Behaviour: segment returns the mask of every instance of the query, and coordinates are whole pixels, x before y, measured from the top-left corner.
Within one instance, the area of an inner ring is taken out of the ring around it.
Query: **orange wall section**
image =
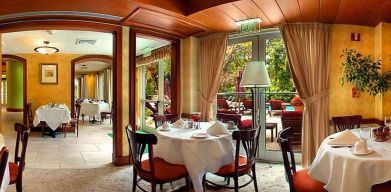
[[[57,103],[65,103],[69,108],[71,104],[71,85],[70,87],[71,79],[71,60],[82,55],[74,54],[60,54],[58,53],[50,55],[45,55],[34,53],[27,53],[25,54],[18,54],[18,56],[25,58],[27,61],[27,102],[32,103],[32,108],[34,112],[39,106],[46,104],[50,102]],[[40,63],[58,63],[58,84],[41,84],[40,79]]]
[[[334,116],[339,116],[359,114],[366,118],[371,118],[375,117],[375,97],[371,96],[366,93],[361,92],[359,98],[352,98],[351,91],[353,86],[349,83],[346,83],[342,86],[339,81],[342,75],[341,65],[344,60],[340,56],[345,48],[352,48],[366,55],[371,54],[369,55],[375,56],[375,27],[370,27],[351,25],[333,25],[332,29],[331,46],[331,57],[330,78],[329,109],[330,119]],[[361,34],[361,41],[355,42],[350,39],[351,32],[357,32]]]

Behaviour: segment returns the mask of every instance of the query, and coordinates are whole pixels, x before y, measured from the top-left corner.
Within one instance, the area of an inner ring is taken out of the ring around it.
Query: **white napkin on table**
[[[334,139],[329,142],[330,145],[349,145],[353,146],[356,142],[360,140],[357,136],[356,136],[349,130],[345,130],[337,135]]]
[[[177,128],[183,127],[185,124],[185,123],[182,119],[178,119],[178,120],[171,124],[173,126]]]
[[[219,121],[216,121],[212,126],[208,128],[207,133],[211,135],[226,135],[230,133],[223,123]]]

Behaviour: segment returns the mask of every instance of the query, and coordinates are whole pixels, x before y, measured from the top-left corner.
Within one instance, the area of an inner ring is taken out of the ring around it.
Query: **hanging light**
[[[51,42],[47,41],[42,42],[46,45],[44,46],[37,47],[33,50],[39,53],[47,55],[59,52],[59,49],[55,47],[51,47],[47,45]]]

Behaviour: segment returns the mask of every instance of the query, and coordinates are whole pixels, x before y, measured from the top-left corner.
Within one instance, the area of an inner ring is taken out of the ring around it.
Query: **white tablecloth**
[[[7,165],[4,175],[1,185],[0,190],[0,192],[5,192],[7,187],[9,184],[10,180],[10,176],[8,163],[7,161]],[[0,151],[5,145],[5,143],[4,138],[2,134],[0,134]]]
[[[98,102],[96,103],[82,103],[81,106],[80,113],[87,116],[92,117],[96,116],[99,121],[101,115],[101,112],[111,112],[109,104],[104,102]]]
[[[57,107],[51,107],[41,106],[36,110],[34,119],[33,123],[36,127],[40,122],[44,121],[52,130],[56,130],[60,125],[64,123],[65,124],[69,123],[71,121],[71,117],[69,109],[66,107],[61,108]]]
[[[185,165],[192,180],[195,192],[202,191],[202,181],[203,175],[207,172],[217,172],[221,166],[229,164],[234,161],[234,149],[231,135],[217,137],[215,136],[210,136],[205,139],[196,139],[191,137],[194,132],[206,132],[207,127],[210,127],[211,123],[201,123],[201,130],[191,130],[171,128],[173,130],[167,131],[157,131],[156,134],[158,142],[155,151],[155,156],[162,158],[169,163]]]
[[[350,152],[350,148],[345,147],[341,148],[333,148],[327,144],[331,139],[327,138],[322,143],[314,161],[311,166],[308,174],[313,178],[326,184],[324,188],[331,192],[346,192],[350,191],[359,192],[370,192],[372,185],[383,183],[391,180],[391,173],[390,169],[391,165],[391,141],[383,142],[376,142],[372,140],[368,140],[368,146],[374,149],[374,152],[365,156],[357,156]],[[359,136],[359,131],[354,129],[353,133],[357,136]]]

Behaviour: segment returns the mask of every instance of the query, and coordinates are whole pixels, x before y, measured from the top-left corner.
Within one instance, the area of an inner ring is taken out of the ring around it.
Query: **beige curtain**
[[[221,80],[222,72],[223,72],[224,60],[227,44],[228,35],[225,33],[220,33],[211,35],[201,38],[200,43],[200,63],[199,67],[200,73],[200,81],[199,85],[198,92],[200,96],[200,100],[199,109],[201,113],[203,121],[210,121],[212,113],[212,106],[215,101],[217,95]]]
[[[150,63],[167,58],[170,58],[171,56],[171,45],[170,47],[169,45],[164,47],[151,51],[151,55],[147,57],[143,57],[143,55],[138,56],[136,59],[136,63],[137,65],[141,65]]]
[[[302,144],[302,165],[306,167],[310,166],[322,141],[329,135],[329,100],[328,96],[330,63],[329,65],[329,54],[330,34],[331,26],[327,24],[311,23],[299,23],[297,24],[283,24],[280,28],[286,47],[291,71],[294,83],[301,98],[303,99],[305,107],[303,117]]]

